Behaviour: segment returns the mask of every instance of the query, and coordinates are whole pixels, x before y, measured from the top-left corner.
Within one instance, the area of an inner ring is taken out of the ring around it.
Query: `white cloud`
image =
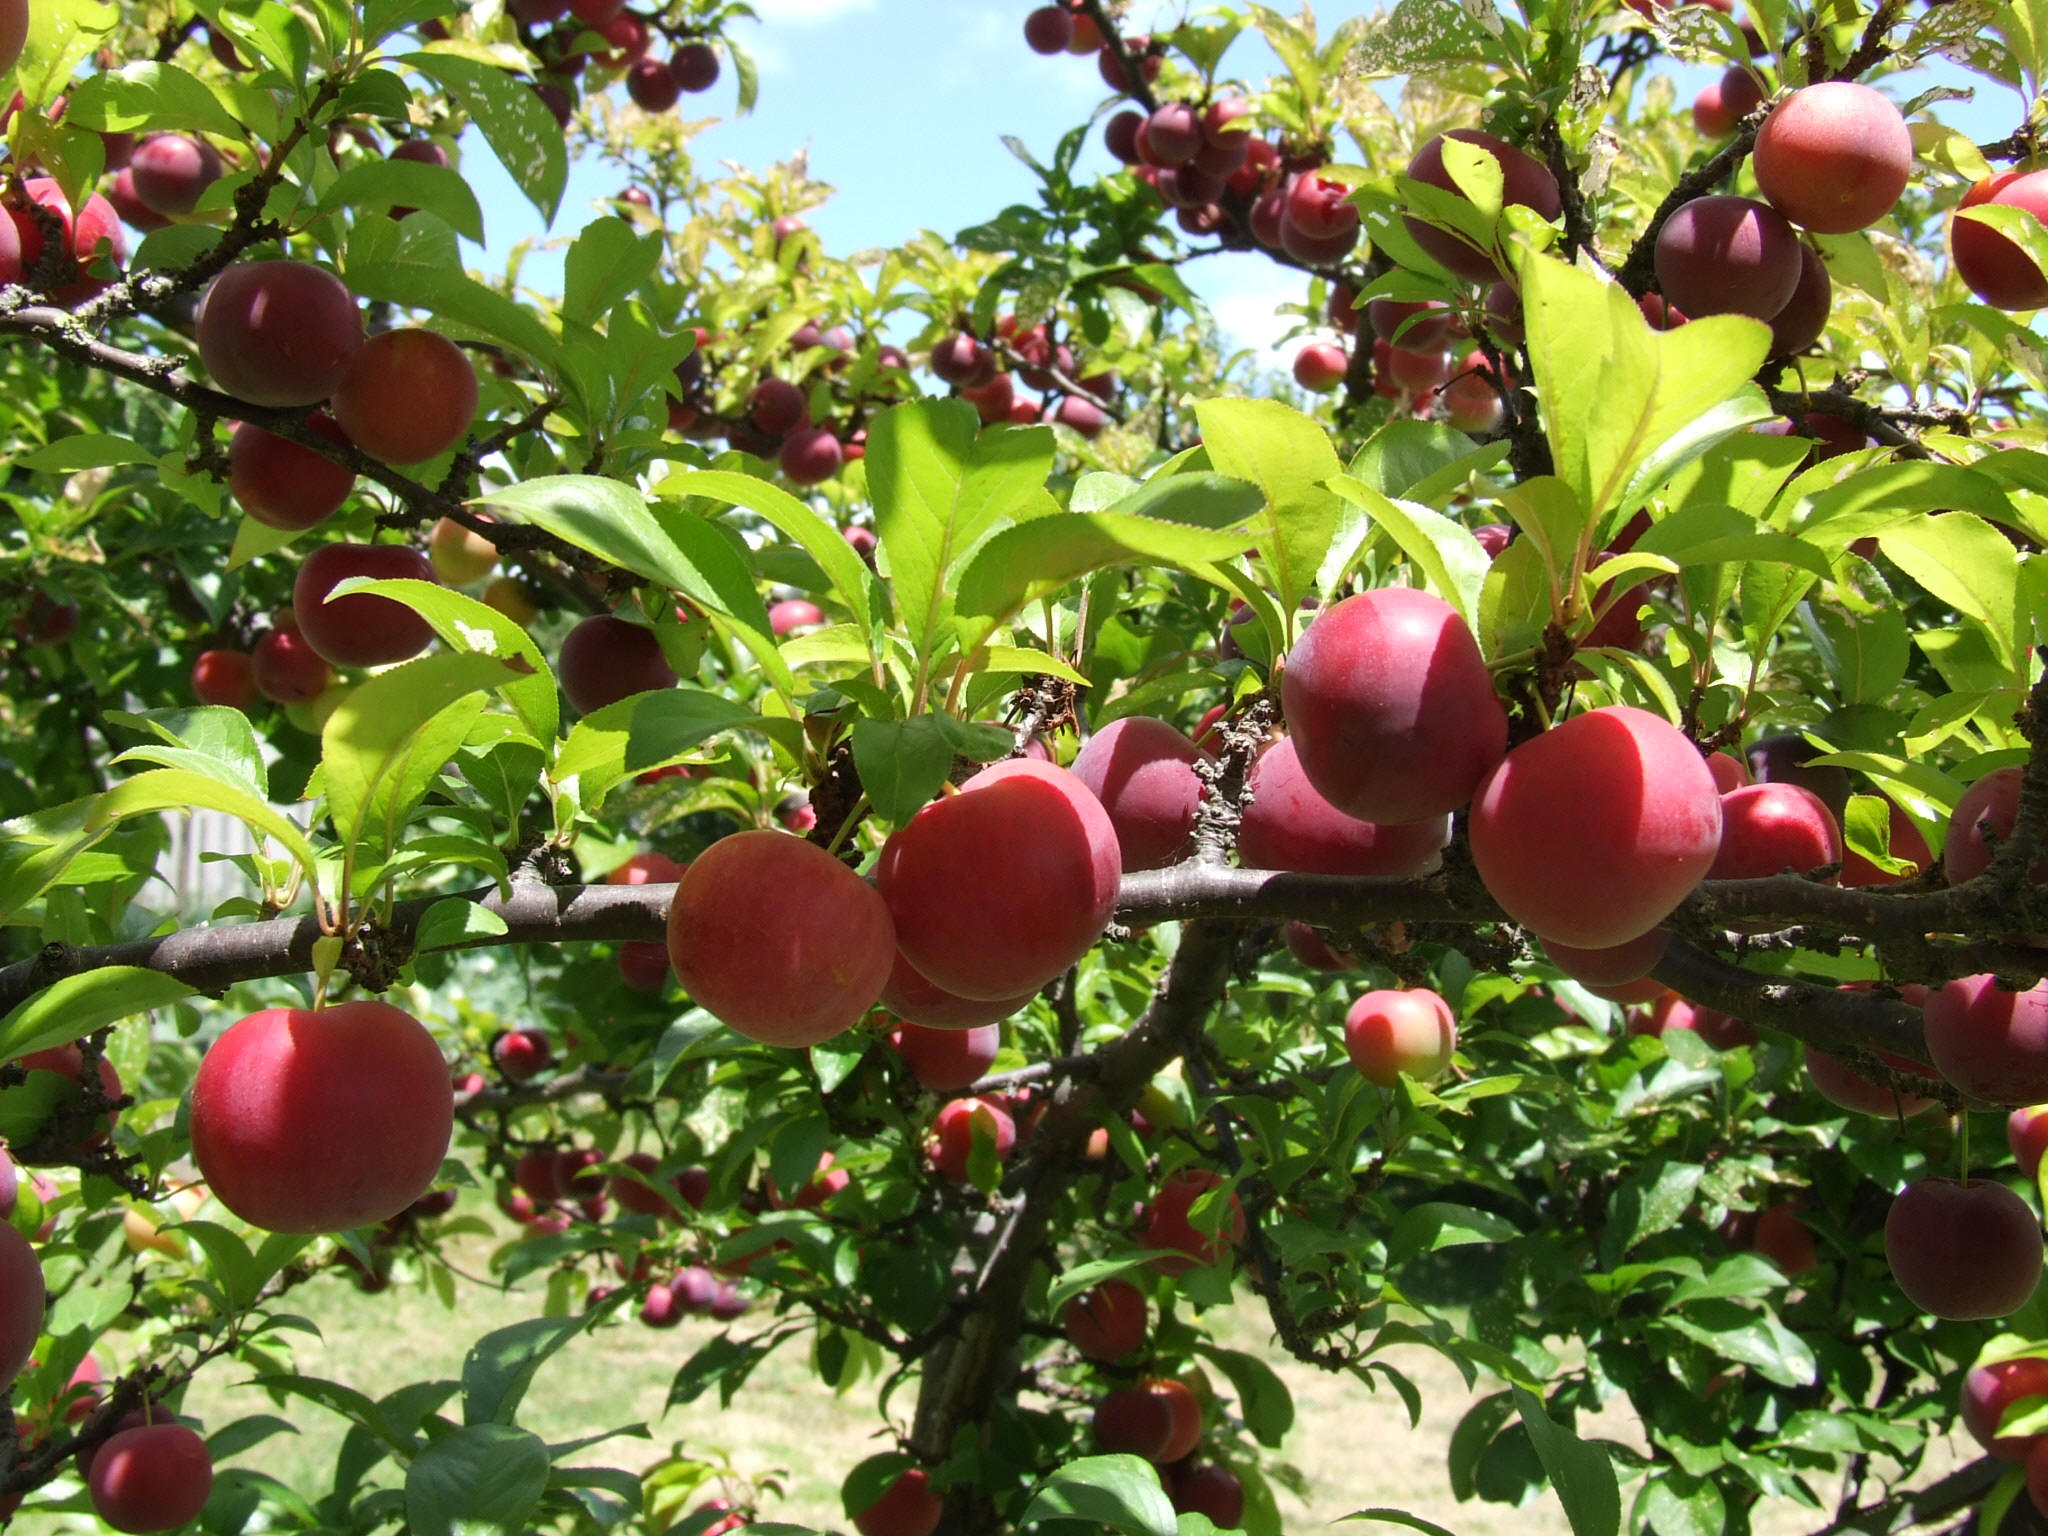
[[[1282,337],[1300,323],[1298,316],[1278,313],[1279,305],[1304,301],[1308,281],[1303,275],[1278,266],[1258,254],[1246,253],[1216,257],[1182,267],[1182,274],[1209,305],[1228,346],[1256,350],[1260,367],[1286,370],[1303,340],[1282,344]]]

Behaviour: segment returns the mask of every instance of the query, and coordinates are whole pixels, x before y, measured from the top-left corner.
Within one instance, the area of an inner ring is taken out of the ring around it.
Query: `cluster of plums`
[[[659,33],[668,31],[658,18],[630,11],[624,0],[516,0],[510,9],[522,28],[536,32],[528,44],[542,61],[533,88],[564,127],[574,107],[566,85],[580,78],[599,89],[623,72],[629,97],[644,111],[661,114],[674,108],[682,96],[711,90],[721,75],[719,52],[700,36],[681,36],[667,60],[651,56]]]
[[[963,329],[949,332],[934,345],[927,361],[933,374],[973,405],[983,425],[1044,423],[1064,425],[1092,441],[1110,420],[1103,408],[1114,398],[1120,382],[1114,372],[1098,371],[1077,378],[1076,357],[1070,346],[1051,335],[1044,323],[1024,328],[1015,315],[1004,315],[996,324],[993,345]],[[1019,383],[1042,392],[1047,398],[1035,399],[1018,391]],[[1003,367],[1006,357],[1014,359],[1014,369]]]

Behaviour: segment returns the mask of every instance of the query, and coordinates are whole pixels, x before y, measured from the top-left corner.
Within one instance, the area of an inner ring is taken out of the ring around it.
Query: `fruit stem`
[[[842,822],[826,848],[826,852],[836,858],[850,833],[857,824],[868,807],[870,800],[864,791],[851,810]]]

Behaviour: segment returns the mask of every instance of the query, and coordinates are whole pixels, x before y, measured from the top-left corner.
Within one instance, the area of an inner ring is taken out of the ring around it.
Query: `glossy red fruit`
[[[1898,108],[1873,88],[1850,81],[1825,81],[1796,90],[1776,105],[1759,132],[1752,153],[1752,166],[1760,189],[1788,219],[1820,234],[1844,234],[1868,228],[1892,212],[1910,178],[1914,154],[1911,132]]]
[[[429,1189],[449,1146],[454,1101],[446,1062],[432,1036],[412,1015],[379,1000],[360,1000],[321,1010],[273,1008],[246,1017],[225,1031],[203,1057],[191,1091],[190,1123],[193,1151],[204,1181],[229,1210],[254,1225],[278,1232],[325,1233],[366,1225],[397,1215]]]
[[[1205,1515],[1218,1530],[1238,1529],[1243,1525],[1245,1496],[1241,1481],[1226,1468],[1211,1463],[1187,1470],[1174,1472],[1167,1482],[1169,1497],[1176,1512]]]
[[[1409,301],[1373,298],[1366,308],[1368,322],[1375,336],[1393,346],[1416,350],[1446,347],[1450,343],[1455,312],[1442,302],[1433,300]]]
[[[1442,997],[1430,989],[1380,990],[1366,993],[1353,1002],[1345,1017],[1344,1036],[1347,1054],[1360,1074],[1380,1087],[1393,1089],[1404,1074],[1426,1084],[1448,1069],[1457,1041],[1456,1020]]]
[[[11,1382],[27,1365],[43,1326],[46,1290],[38,1255],[26,1237],[9,1225],[0,1222],[0,1382]]]
[[[319,524],[346,503],[356,483],[355,471],[320,453],[245,422],[234,429],[228,451],[230,491],[246,513],[260,523],[283,530],[301,531]],[[315,412],[305,423],[315,432],[344,448],[349,442],[335,422],[323,412]]]
[[[30,18],[28,0],[0,0],[0,76],[4,76],[14,68],[25,47]]]
[[[1662,958],[1672,936],[1664,929],[1653,929],[1637,938],[1613,947],[1598,949],[1579,949],[1550,940],[1544,941],[1544,949],[1552,964],[1576,981],[1597,988],[1624,987],[1647,976]]]
[[[1757,1212],[1752,1234],[1752,1245],[1755,1251],[1772,1262],[1787,1278],[1793,1278],[1816,1267],[1820,1263],[1812,1231],[1799,1216],[1795,1205],[1781,1201]]]
[[[623,983],[632,990],[644,993],[658,993],[666,989],[671,972],[665,945],[661,942],[636,940],[622,942],[617,955],[617,965]]]
[[[1950,981],[1926,1000],[1926,1043],[1935,1065],[1949,1082],[1971,1096],[2002,1105],[2017,1106],[2048,1099],[2048,981],[2023,992],[2005,991],[1989,973]]]
[[[944,1512],[944,1500],[931,1488],[928,1474],[920,1468],[911,1468],[901,1473],[875,1503],[851,1516],[855,1528],[864,1536],[932,1536]]]
[[[938,987],[923,976],[898,952],[879,1000],[882,1007],[902,1019],[935,1030],[968,1030],[997,1023],[1026,1007],[1037,994],[1037,989],[1004,999],[988,1000],[964,998]]]
[[[1072,13],[1057,5],[1046,5],[1031,11],[1025,19],[1024,34],[1027,44],[1033,51],[1042,55],[1056,55],[1064,52],[1073,39],[1074,23]]]
[[[128,1533],[150,1533],[172,1530],[195,1519],[207,1502],[213,1483],[213,1461],[204,1441],[193,1429],[175,1422],[157,1422],[122,1431],[100,1445],[87,1480],[90,1502],[100,1519],[115,1530]]]
[[[1824,262],[1811,247],[1802,242],[1799,246],[1800,275],[1788,302],[1770,321],[1772,336],[1769,353],[1776,358],[1802,353],[1818,342],[1825,330],[1832,306],[1832,282]]]
[[[789,381],[770,376],[760,380],[749,397],[748,416],[761,432],[778,438],[809,423],[809,407],[804,391]]]
[[[329,663],[315,652],[295,623],[270,630],[259,637],[251,657],[252,677],[258,692],[274,703],[287,704],[308,702],[322,694],[333,680]]]
[[[84,1055],[77,1042],[28,1053],[20,1058],[18,1063],[25,1071],[53,1073],[68,1080],[74,1085],[82,1083],[85,1069]],[[102,1055],[98,1060],[96,1074],[102,1097],[110,1102],[123,1096],[123,1086],[115,1067]],[[55,1102],[58,1109],[75,1104],[81,1090],[64,1090]],[[103,1132],[78,1143],[79,1147],[102,1145],[107,1138]],[[105,1124],[110,1131],[119,1117],[116,1111],[108,1111]]]
[[[1098,1401],[1092,1418],[1096,1446],[1101,1453],[1135,1455],[1157,1464],[1165,1460],[1165,1452],[1175,1430],[1170,1403],[1140,1386],[1114,1389]]]
[[[835,434],[828,428],[814,427],[793,431],[783,444],[778,456],[778,463],[784,475],[797,485],[807,486],[822,483],[838,473],[843,463],[843,452]]]
[[[1951,814],[1943,854],[1944,873],[1952,886],[1977,876],[1990,866],[1997,843],[2010,837],[2017,823],[2023,769],[2016,767],[1999,769],[1978,779],[1962,794]],[[2048,858],[2034,865],[2027,878],[2036,884],[2048,879]]]
[[[825,622],[825,614],[817,604],[805,599],[785,599],[769,605],[768,614],[771,632],[778,637],[786,636],[798,630],[816,626]]]
[[[657,59],[643,58],[631,65],[626,82],[629,98],[644,111],[657,114],[672,110],[683,92],[671,65]]]
[[[1349,358],[1344,348],[1336,343],[1312,342],[1305,345],[1296,353],[1292,366],[1293,378],[1301,387],[1315,393],[1331,393],[1341,385],[1348,372]]]
[[[318,547],[301,564],[293,588],[293,611],[306,640],[319,655],[337,666],[367,667],[403,661],[421,653],[435,638],[431,626],[416,611],[390,598],[366,593],[349,594],[328,602],[328,593],[342,581],[355,576],[382,580],[407,579],[438,585],[430,562],[424,553],[407,545],[374,545],[339,542]]]
[[[1884,1226],[1884,1248],[1894,1279],[1908,1300],[1923,1311],[1948,1320],[1978,1320],[2008,1316],[2032,1298],[2041,1276],[2043,1252],[2041,1225],[2029,1204],[2006,1186],[1984,1180],[1966,1182],[1928,1177],[1907,1186],[1894,1200]]]
[[[889,910],[875,889],[812,842],[777,831],[747,831],[720,840],[692,862],[679,884],[668,918],[667,944],[677,979],[694,1000],[736,1031],[767,1044],[803,1048],[830,1038],[857,1022],[878,997],[895,958],[896,934]]]
[[[1991,1456],[2011,1462],[2024,1462],[2041,1435],[2000,1436],[1997,1430],[2009,1411],[2019,1409],[2024,1399],[2048,1399],[2048,1359],[2026,1356],[1976,1366],[1966,1373],[1960,1397],[1960,1417],[1965,1428]],[[2044,1406],[2040,1400],[2026,1403],[2023,1411]]]
[[[890,1041],[920,1086],[929,1091],[948,1092],[968,1087],[985,1075],[1000,1049],[1000,1028],[995,1023],[968,1029],[937,1029],[903,1022],[890,1033]]]
[[[2023,1174],[2030,1178],[2036,1178],[2044,1152],[2048,1152],[2048,1105],[2031,1105],[2012,1110],[2007,1122],[2007,1139],[2013,1155]]]
[[[244,652],[228,649],[211,649],[203,652],[195,659],[191,674],[191,686],[195,698],[199,704],[234,708],[246,711],[254,706],[259,696],[255,682],[253,656]]]
[[[1629,706],[1608,706],[1579,715],[1514,748],[1482,784],[1472,803],[1469,845],[1485,888],[1515,919],[1539,935],[1581,948],[1606,948],[1625,943],[1658,925],[1702,879],[1715,858],[1721,834],[1721,804],[1711,773],[1693,743],[1660,717]]]
[[[955,1184],[967,1182],[973,1143],[979,1137],[991,1142],[998,1164],[1006,1161],[1016,1142],[1016,1125],[1009,1112],[991,1099],[965,1098],[951,1101],[940,1109],[934,1122],[930,1157],[939,1174]]]
[[[296,261],[261,261],[232,265],[215,278],[201,301],[196,322],[197,345],[207,371],[224,392],[259,405],[289,407],[314,405],[329,397],[364,339],[355,299],[337,277],[323,269]]]
[[[219,154],[205,140],[172,133],[146,138],[133,152],[129,167],[134,194],[148,209],[162,216],[191,214],[203,192],[223,174]]]
[[[1914,1116],[1934,1107],[1937,1100],[1899,1091],[1867,1079],[1837,1058],[1808,1046],[1805,1052],[1807,1072],[1816,1090],[1831,1102],[1852,1112],[1892,1119]],[[1925,1070],[1900,1058],[1889,1059],[1902,1070],[1921,1072]]]
[[[680,46],[670,61],[670,69],[681,89],[687,93],[700,93],[711,88],[718,80],[721,66],[718,54],[711,45],[701,42],[691,42]]]
[[[1314,789],[1340,812],[1360,820],[1397,826],[1433,820],[1460,808],[1507,751],[1508,720],[1476,641],[1457,611],[1438,597],[1412,588],[1388,587],[1343,599],[1307,628],[1288,655],[1282,677],[1283,707],[1300,768]]]
[[[1755,77],[1741,66],[1730,66],[1719,79],[1708,83],[1696,96],[1692,111],[1695,127],[1702,135],[1712,138],[1725,138],[1732,135],[1741,120],[1763,102],[1763,92]]]
[[[1233,1191],[1228,1197],[1226,1215],[1213,1236],[1196,1228],[1189,1217],[1194,1204],[1224,1182],[1221,1175],[1205,1169],[1185,1168],[1168,1177],[1151,1203],[1138,1239],[1141,1247],[1159,1251],[1151,1265],[1169,1276],[1224,1261],[1245,1236],[1246,1222],[1239,1198]]]
[[[584,716],[639,693],[674,687],[679,679],[665,659],[653,629],[605,613],[584,618],[565,636],[555,670],[569,704]]]
[[[1239,831],[1238,853],[1245,867],[1331,874],[1403,877],[1417,874],[1434,865],[1450,835],[1449,817],[1403,826],[1383,826],[1344,815],[1320,796],[1302,773],[1291,737],[1266,748],[1251,770],[1252,803],[1245,808]]]
[[[1502,170],[1504,203],[1532,208],[1542,219],[1555,220],[1563,209],[1555,177],[1541,162],[1503,140],[1476,129],[1456,129],[1428,141],[1409,164],[1408,177],[1463,197],[1443,162],[1443,140],[1454,139],[1481,149],[1493,157]],[[1422,249],[1455,275],[1476,282],[1491,282],[1503,277],[1490,252],[1481,252],[1455,234],[1423,223],[1412,216],[1403,216],[1408,232]]]
[[[959,788],[924,807],[886,842],[877,869],[879,890],[895,921],[897,944],[916,970],[942,989],[962,997],[1006,1000],[1035,990],[1075,963],[1099,938],[1115,907],[1122,868],[1116,833],[1102,806],[1074,774],[1047,763],[1017,758],[984,769]]]
[[[1061,1314],[1061,1323],[1068,1339],[1081,1354],[1094,1361],[1113,1361],[1132,1354],[1143,1345],[1149,1328],[1149,1305],[1143,1293],[1128,1281],[1111,1278],[1068,1300]]]
[[[1783,215],[1761,202],[1730,195],[1712,195],[1685,203],[1664,222],[1653,250],[1659,289],[1667,300],[1693,318],[1728,313],[1745,315],[1768,322],[1786,306],[1799,282],[1802,270],[1798,237]]]
[[[2021,246],[1984,222],[1952,216],[1949,231],[1951,255],[1956,274],[1975,295],[1989,305],[2007,311],[2038,309],[2048,305],[2048,278]],[[2048,170],[2034,171],[2005,171],[1972,186],[1958,205],[1958,211],[1984,205],[2021,209],[2040,220],[2048,220]]]
[[[357,448],[390,464],[409,465],[435,459],[464,442],[478,405],[479,389],[475,371],[463,349],[439,333],[419,328],[402,328],[372,336],[351,359],[334,390],[332,406],[336,420]]]
[[[1739,757],[1727,752],[1715,752],[1706,756],[1706,763],[1712,775],[1718,792],[1724,795],[1736,789],[1744,787],[1750,783],[1749,768]]]
[[[1204,756],[1185,735],[1163,721],[1143,716],[1125,716],[1109,723],[1091,737],[1073,762],[1072,772],[1101,803],[1115,831],[1124,871],[1163,868],[1187,856],[1204,787],[1194,765]]]
[[[1812,792],[1790,783],[1766,783],[1735,790],[1722,797],[1722,830],[1719,848],[1708,873],[1709,880],[1759,878],[1788,871],[1802,875],[1823,865],[1838,864],[1843,856],[1841,834],[1827,806]]]
[[[500,1034],[490,1047],[493,1061],[507,1078],[515,1082],[526,1082],[553,1064],[552,1048],[546,1035],[537,1029],[516,1029]]]

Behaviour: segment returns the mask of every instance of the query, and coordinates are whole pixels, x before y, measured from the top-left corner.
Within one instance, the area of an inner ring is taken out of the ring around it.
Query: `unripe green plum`
[[[1630,706],[1610,706],[1580,714],[1514,748],[1482,784],[1472,802],[1469,833],[1472,856],[1484,885],[1510,916],[1539,935],[1580,948],[1597,949],[1623,944],[1660,924],[1704,877],[1717,852],[1721,834],[1721,803],[1710,772],[1694,744],[1662,718]]]
[[[667,922],[667,944],[677,979],[695,1001],[736,1031],[767,1044],[798,1048],[821,1043],[856,1023],[877,1000],[895,957],[896,934],[889,910],[873,887],[813,843],[776,831],[747,831],[721,839],[693,861],[678,884]]]

